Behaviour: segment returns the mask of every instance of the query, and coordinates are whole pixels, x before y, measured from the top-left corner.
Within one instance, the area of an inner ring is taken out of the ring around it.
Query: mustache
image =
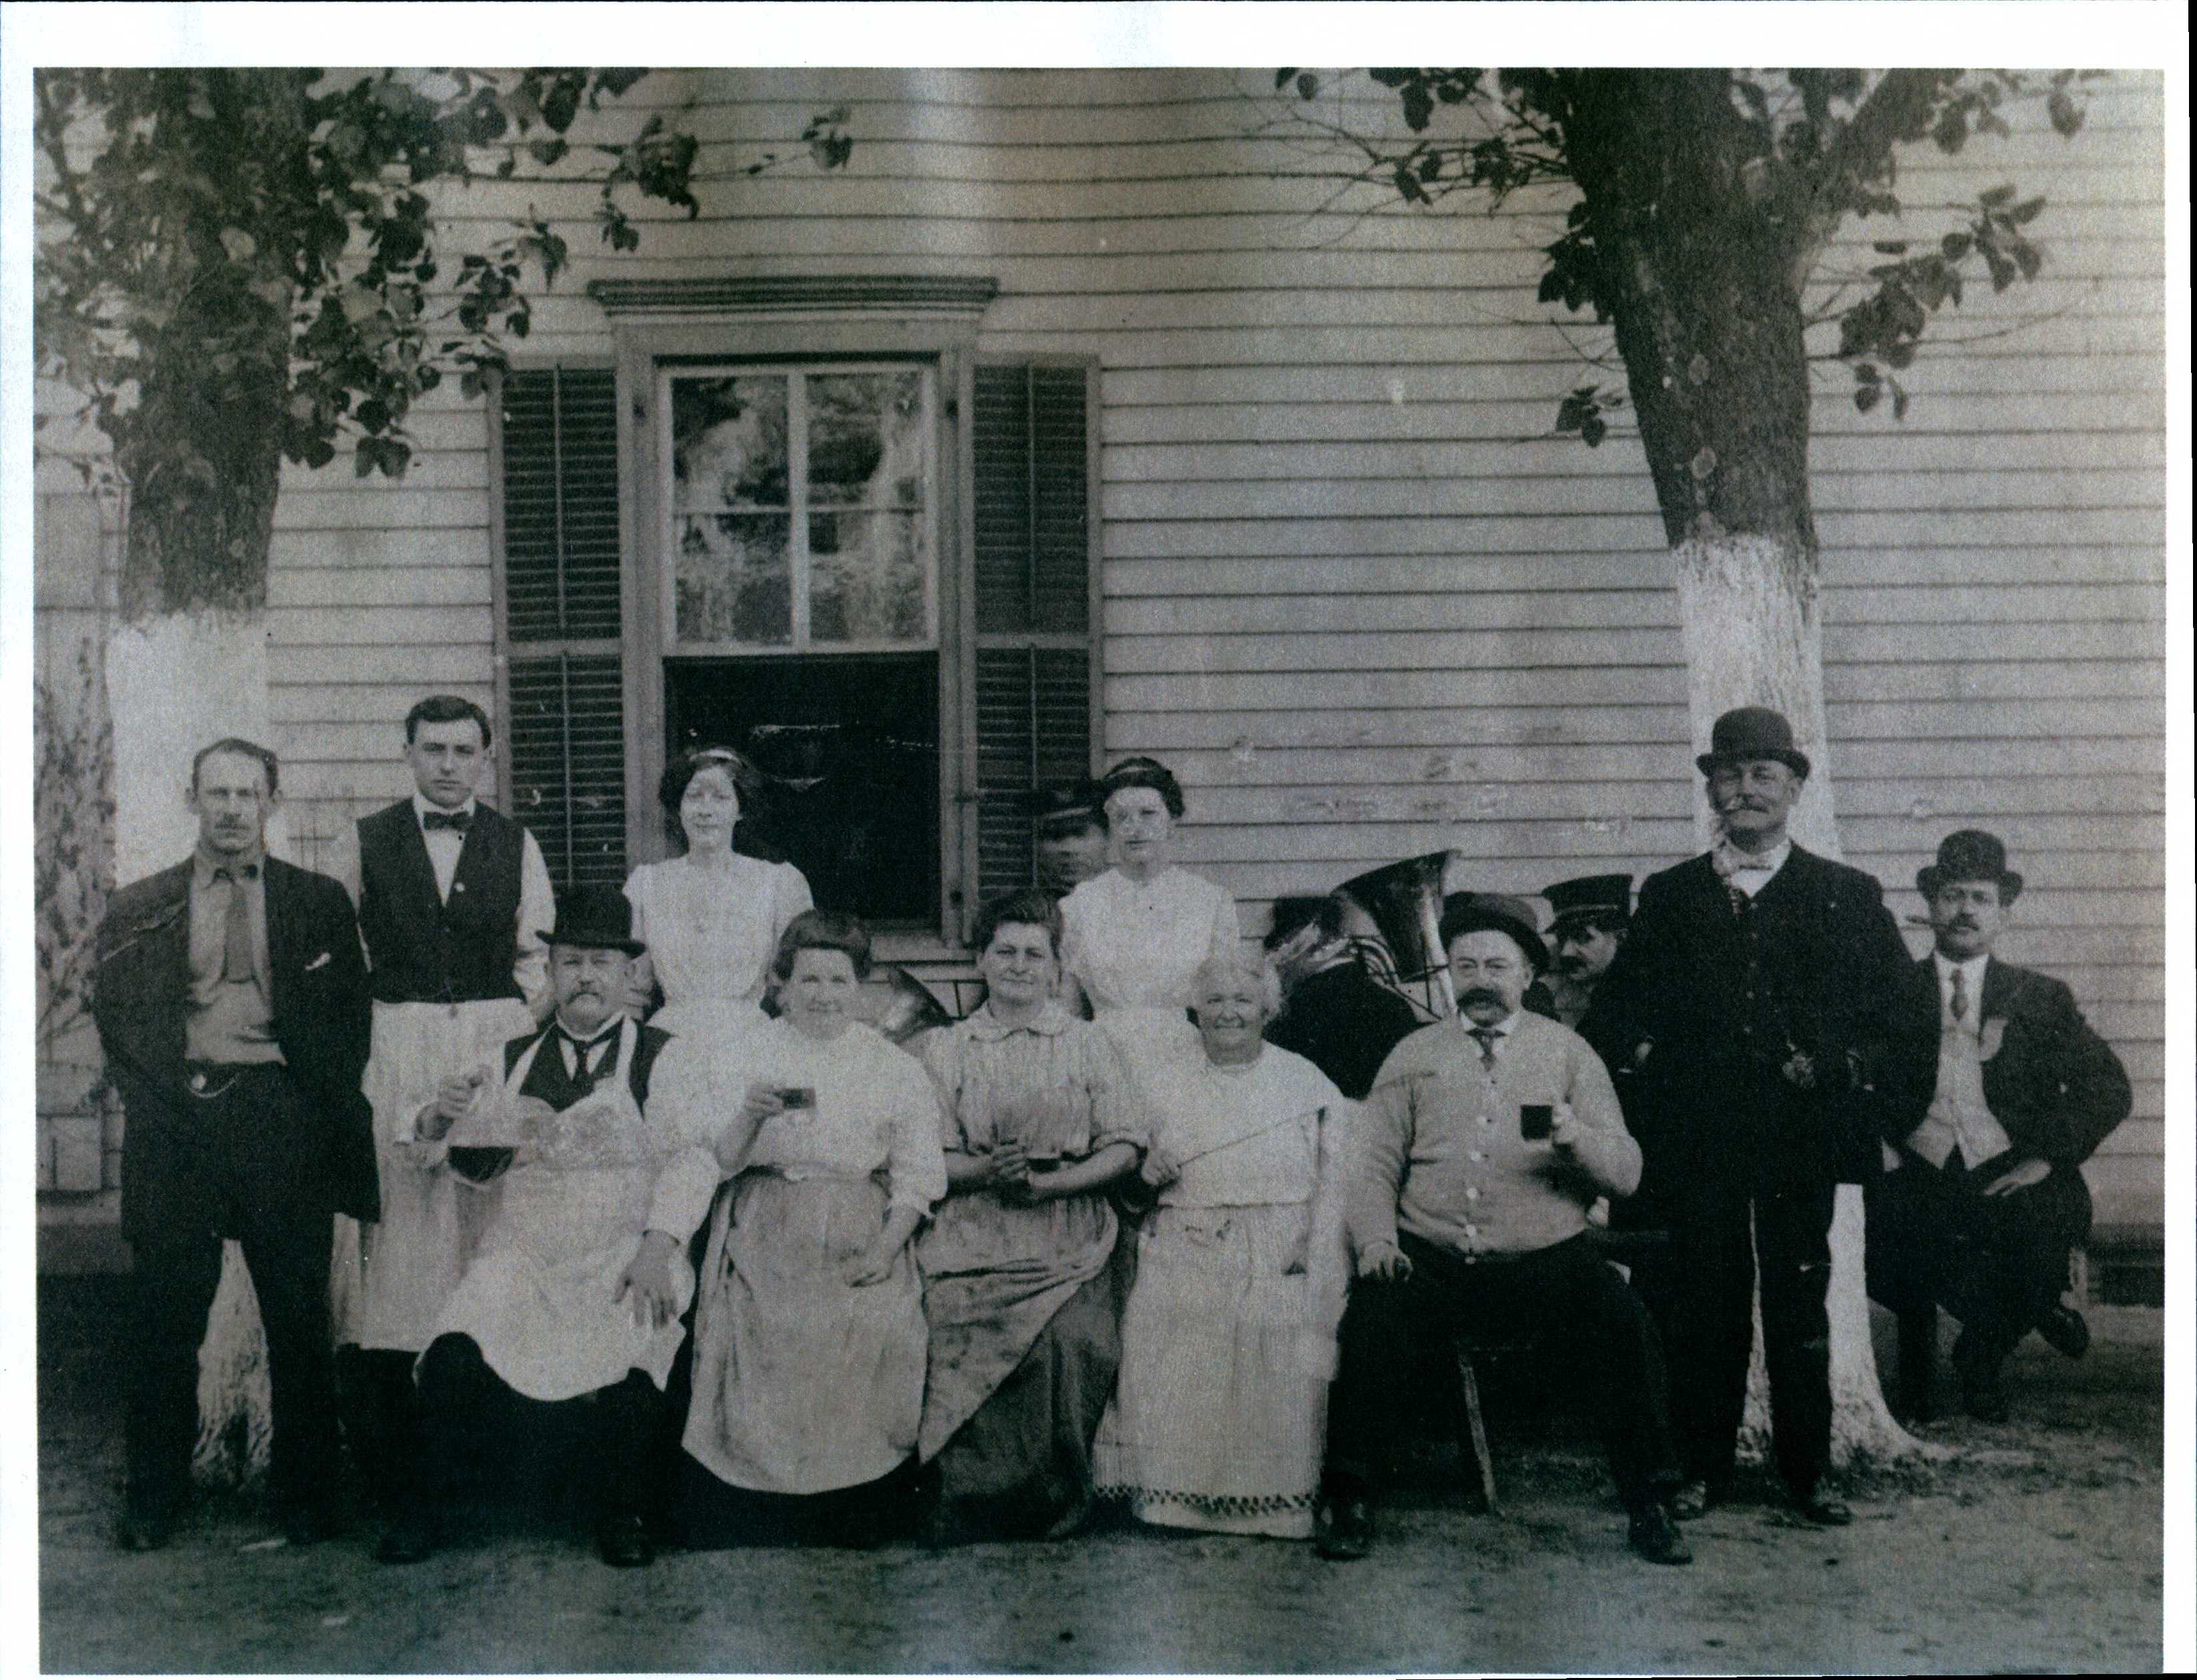
[[[1504,994],[1494,988],[1484,986],[1476,986],[1469,988],[1459,997],[1460,1005],[1478,1002],[1498,1004],[1508,1001]]]

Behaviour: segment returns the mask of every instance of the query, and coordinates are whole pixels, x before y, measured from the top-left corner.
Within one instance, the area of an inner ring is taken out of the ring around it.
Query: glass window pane
[[[811,505],[913,508],[922,505],[927,467],[924,385],[919,372],[818,374],[809,379],[809,499]]]
[[[787,379],[784,375],[747,375],[735,377],[674,379],[671,383],[674,513],[715,512],[724,508],[785,507],[789,505]]]
[[[810,582],[809,622],[811,640],[820,644],[922,641],[927,638],[926,570],[923,552],[923,515],[884,513],[817,513],[809,516]]]
[[[785,646],[792,639],[789,514],[681,515],[676,523],[679,548],[675,581],[675,635],[679,643],[738,643]]]

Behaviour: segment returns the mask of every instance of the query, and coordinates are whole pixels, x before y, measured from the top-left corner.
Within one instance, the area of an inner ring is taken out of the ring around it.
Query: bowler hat
[[[1794,744],[1791,727],[1783,714],[1765,707],[1743,707],[1726,711],[1713,723],[1710,751],[1696,758],[1698,770],[1707,776],[1719,765],[1773,759],[1783,762],[1804,779],[1811,772],[1810,760]]]
[[[1632,881],[1629,872],[1577,878],[1554,883],[1545,889],[1542,895],[1555,912],[1554,926],[1560,929],[1568,919],[1587,917],[1605,918],[1620,924],[1629,922]]]
[[[1940,885],[1951,881],[1991,880],[1997,883],[2002,904],[2011,905],[2023,889],[2023,876],[2007,868],[2004,844],[1993,834],[1977,829],[1966,829],[1949,834],[1939,843],[1935,863],[1920,869],[1916,877],[1917,889],[1926,900],[1933,897]]]
[[[1537,972],[1546,970],[1549,958],[1531,907],[1521,899],[1506,895],[1463,891],[1445,897],[1438,930],[1445,953],[1458,937],[1475,931],[1494,930],[1509,936],[1520,947]]]
[[[537,934],[548,945],[622,950],[627,956],[638,956],[646,950],[645,943],[632,937],[632,906],[619,889],[588,885],[574,889],[558,902],[554,928]]]

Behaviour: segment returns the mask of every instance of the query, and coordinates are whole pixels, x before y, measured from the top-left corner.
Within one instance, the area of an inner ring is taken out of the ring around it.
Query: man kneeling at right
[[[1412,1033],[1387,1058],[1365,1106],[1365,1135],[1348,1215],[1358,1279],[1342,1329],[1340,1370],[1330,1395],[1328,1460],[1315,1535],[1324,1557],[1363,1557],[1371,1546],[1369,1480],[1404,1429],[1408,1373],[1429,1337],[1551,1333],[1571,1339],[1596,1399],[1612,1469],[1631,1518],[1630,1544],[1650,1561],[1684,1564],[1692,1555],[1666,1503],[1682,1480],[1668,1422],[1667,1377],[1653,1328],[1639,1300],[1592,1245],[1585,1211],[1599,1196],[1626,1196],[1637,1187],[1643,1165],[1603,1063],[1582,1039],[1555,1021],[1521,1011],[1522,995],[1547,957],[1526,907],[1476,895],[1446,908],[1439,927],[1453,979],[1458,1016]]]

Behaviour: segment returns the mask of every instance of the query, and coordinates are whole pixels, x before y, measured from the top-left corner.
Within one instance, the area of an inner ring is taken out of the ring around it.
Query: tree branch
[[[1922,136],[1940,96],[1964,72],[1935,69],[1901,69],[1887,72],[1863,101],[1823,154],[1806,188],[1807,199],[1789,235],[1788,280],[1796,295],[1804,287],[1815,261],[1852,209],[1858,187],[1882,175],[1895,144]]]

